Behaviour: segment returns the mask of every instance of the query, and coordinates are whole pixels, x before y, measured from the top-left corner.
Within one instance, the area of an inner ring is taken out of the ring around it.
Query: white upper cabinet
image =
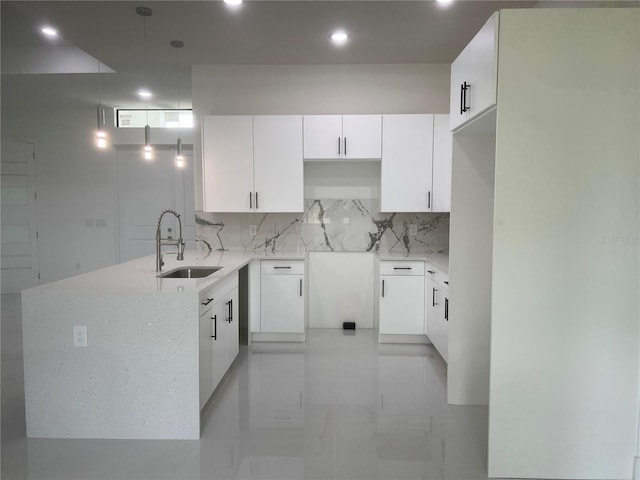
[[[202,125],[204,210],[212,212],[303,212],[303,201],[302,116],[204,116]]]
[[[496,104],[497,58],[499,19],[499,14],[495,12],[453,63],[451,67],[451,80],[450,127],[453,131],[463,124],[477,116]]]
[[[433,114],[399,114],[397,115],[383,115],[383,140],[381,170],[381,212],[429,212],[433,201],[432,172],[433,146]]]
[[[306,115],[304,119],[304,158],[329,160],[334,159],[381,159],[382,115]]]
[[[254,167],[255,203],[254,208],[256,212],[303,212],[304,210],[302,143],[302,116],[285,115],[287,116],[254,116]]]
[[[433,187],[432,212],[450,212],[451,208],[451,183],[452,161],[452,135],[449,128],[449,115],[434,115],[433,134]]]
[[[202,124],[203,172],[204,211],[221,212],[251,212],[250,199],[254,191],[253,176],[253,122],[251,116],[204,116]]]

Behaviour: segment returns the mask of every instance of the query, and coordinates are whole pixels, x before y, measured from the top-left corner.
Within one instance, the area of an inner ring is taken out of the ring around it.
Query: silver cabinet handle
[[[432,288],[432,307],[435,307],[436,305],[436,291],[438,291],[434,288]]]

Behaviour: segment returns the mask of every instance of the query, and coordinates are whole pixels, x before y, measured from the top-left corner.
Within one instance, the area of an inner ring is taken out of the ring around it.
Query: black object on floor
[[[356,329],[356,325],[355,322],[343,322],[343,329],[346,330],[354,330]]]

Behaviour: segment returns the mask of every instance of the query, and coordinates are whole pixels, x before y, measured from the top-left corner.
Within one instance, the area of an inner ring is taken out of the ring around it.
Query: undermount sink
[[[207,276],[223,268],[219,266],[212,267],[208,267],[188,266],[186,267],[180,267],[159,275],[157,276],[160,278],[179,278],[183,279],[202,278]]]

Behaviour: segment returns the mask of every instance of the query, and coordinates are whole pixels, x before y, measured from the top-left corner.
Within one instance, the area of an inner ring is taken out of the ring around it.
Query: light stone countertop
[[[155,255],[143,257],[65,279],[41,285],[28,290],[45,290],[72,291],[77,294],[87,293],[96,291],[114,293],[121,291],[128,293],[169,293],[198,292],[214,284],[255,259],[273,259],[292,260],[305,258],[305,253],[278,253],[266,255],[262,254],[228,251],[212,253],[203,259],[199,258],[195,251],[187,251],[184,261],[177,261],[174,254],[163,254],[164,264],[161,273],[166,273],[176,268],[194,266],[223,266],[220,270],[204,278],[194,279],[158,278],[158,274],[155,270]]]
[[[420,254],[412,254],[408,255],[398,254],[378,254],[379,260],[384,261],[414,260],[420,261],[424,261],[434,266],[434,267],[447,273],[449,272],[449,254],[435,253],[430,254],[426,253],[422,253]]]

